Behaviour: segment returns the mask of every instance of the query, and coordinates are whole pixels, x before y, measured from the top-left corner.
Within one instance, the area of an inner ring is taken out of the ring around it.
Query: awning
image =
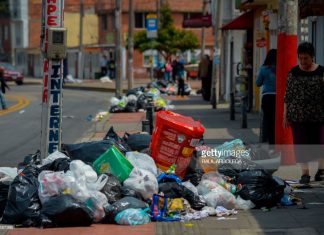
[[[253,29],[253,25],[254,17],[253,11],[249,11],[241,15],[234,19],[233,20],[222,27],[222,30],[240,30]]]

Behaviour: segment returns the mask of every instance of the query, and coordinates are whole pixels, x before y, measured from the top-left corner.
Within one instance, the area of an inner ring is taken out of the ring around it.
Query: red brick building
[[[114,47],[114,34],[115,30],[114,26],[115,22],[115,0],[96,0],[96,11],[99,17],[99,43],[108,47]],[[174,22],[177,28],[182,28],[183,20],[202,13],[202,0],[173,0],[168,2],[171,9]],[[134,0],[135,22],[135,32],[145,30],[145,18],[148,13],[157,13],[157,0]],[[147,77],[147,66],[145,55],[135,50],[134,55],[134,78],[140,78]],[[127,38],[128,26],[128,1],[124,0],[122,8],[122,31],[123,45],[125,45],[125,39]],[[206,48],[212,48],[213,44],[212,28],[207,28],[205,40]],[[201,28],[186,28],[195,33],[200,41],[201,37]]]
[[[28,1],[29,17],[30,21],[29,22],[29,48],[39,48],[40,44],[40,32],[41,28],[42,6],[42,0],[30,0]],[[64,1],[65,5],[65,12],[80,12],[80,0],[66,0]],[[94,7],[96,0],[84,0],[84,7],[85,11],[88,9],[94,8]],[[79,28],[79,25],[75,26]]]

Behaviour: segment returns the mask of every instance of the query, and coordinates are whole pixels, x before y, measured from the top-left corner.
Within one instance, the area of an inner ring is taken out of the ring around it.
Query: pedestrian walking
[[[101,75],[103,77],[107,75],[107,66],[108,62],[107,57],[106,55],[102,55],[101,59],[100,59]]]
[[[292,129],[293,139],[296,158],[297,162],[301,164],[302,172],[300,183],[306,184],[310,182],[309,162],[314,161],[318,161],[318,169],[314,177],[315,181],[324,181],[324,155],[323,157],[324,147],[324,67],[314,62],[315,52],[313,45],[307,41],[299,45],[297,51],[299,64],[291,69],[288,75],[287,85],[284,100],[284,111],[283,124],[286,129],[289,125]]]
[[[259,88],[262,86],[262,92],[261,107],[263,115],[262,122],[262,142],[267,142],[271,145],[275,145],[275,121],[276,99],[276,65],[277,49],[272,49],[268,52],[263,64],[260,69],[257,77],[256,84]]]
[[[185,81],[183,76],[178,76],[178,96],[184,97],[185,87]]]
[[[10,89],[8,85],[6,84],[4,76],[4,68],[0,67],[0,81],[1,85],[0,96],[0,102],[3,110],[8,108],[7,107],[7,106],[4,94],[5,94],[6,90],[7,87],[8,91]]]
[[[116,69],[115,64],[115,60],[111,58],[108,63],[109,74],[109,78],[111,79],[115,79],[115,73]]]
[[[167,83],[170,82],[171,79],[172,67],[170,60],[167,60],[167,61],[164,66],[164,78]]]

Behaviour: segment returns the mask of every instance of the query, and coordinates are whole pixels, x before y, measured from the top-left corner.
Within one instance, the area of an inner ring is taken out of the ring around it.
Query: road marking
[[[24,108],[30,104],[30,100],[25,97],[19,96],[8,95],[6,96],[7,100],[13,101],[17,101],[17,103],[16,104],[9,107],[5,110],[0,110],[0,116],[6,115],[10,113],[15,112]]]

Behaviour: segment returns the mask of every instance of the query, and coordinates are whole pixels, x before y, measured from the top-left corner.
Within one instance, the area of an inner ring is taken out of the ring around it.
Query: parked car
[[[6,81],[12,81],[16,82],[17,85],[22,85],[23,83],[24,78],[22,74],[18,71],[17,70],[12,64],[5,62],[0,62],[0,67],[3,67],[4,69],[4,77]]]

